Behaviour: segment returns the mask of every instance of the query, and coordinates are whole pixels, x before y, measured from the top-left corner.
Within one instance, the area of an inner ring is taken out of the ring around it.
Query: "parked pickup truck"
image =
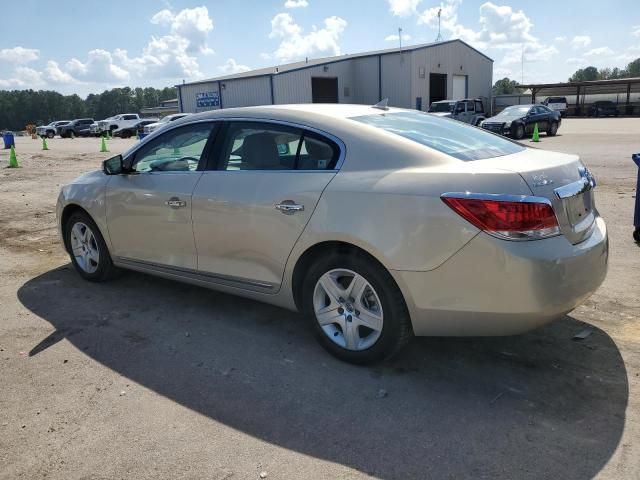
[[[72,121],[64,120],[66,121],[54,121],[47,125],[41,126],[36,127],[36,134],[41,137],[47,137],[51,139],[55,136],[57,132],[56,128],[60,126],[67,125]]]
[[[102,134],[106,132],[111,132],[112,134],[114,130],[131,127],[138,123],[141,119],[138,114],[120,114],[97,122],[98,128],[98,134]]]
[[[478,98],[474,99],[466,99],[455,101],[451,100],[447,100],[432,102],[428,110],[429,113],[439,116],[450,118],[477,126],[486,118],[486,115],[482,99]]]

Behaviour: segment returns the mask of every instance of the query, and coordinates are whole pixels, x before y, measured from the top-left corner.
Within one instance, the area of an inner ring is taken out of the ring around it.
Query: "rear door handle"
[[[169,206],[171,208],[175,209],[182,208],[186,206],[186,201],[181,200],[177,197],[172,197],[167,201],[166,200],[165,205]]]
[[[297,204],[290,200],[285,200],[280,203],[275,205],[275,208],[281,212],[281,213],[290,215],[296,212],[300,211],[304,211],[304,205]]]

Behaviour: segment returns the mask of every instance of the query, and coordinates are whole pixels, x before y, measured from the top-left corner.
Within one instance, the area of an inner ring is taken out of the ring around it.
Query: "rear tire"
[[[390,357],[399,351],[413,336],[410,317],[402,293],[391,276],[386,270],[369,259],[357,254],[332,253],[318,259],[309,269],[303,283],[302,300],[303,310],[311,323],[319,343],[330,353],[341,360],[356,364],[367,364],[380,361]]]
[[[547,132],[547,136],[555,136],[557,132],[558,128],[558,122],[554,122],[551,122],[550,126]]]
[[[635,229],[633,233],[633,237],[635,241],[636,242],[640,244],[640,227],[639,227]]]
[[[106,244],[96,224],[87,213],[81,211],[71,214],[64,228],[65,243],[73,265],[77,272],[86,280],[94,282],[104,282],[117,276],[119,270],[114,266]]]

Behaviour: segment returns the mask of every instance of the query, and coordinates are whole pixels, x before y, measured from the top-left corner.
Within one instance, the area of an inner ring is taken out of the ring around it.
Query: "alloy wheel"
[[[77,222],[72,226],[70,237],[71,248],[77,264],[85,273],[93,273],[98,269],[100,256],[97,240],[93,232],[85,223]]]
[[[380,298],[371,284],[362,276],[352,270],[344,269],[335,269],[325,273],[319,278],[314,288],[313,303],[315,317],[325,335],[339,346],[348,350],[357,351],[366,350],[375,344],[382,332],[384,321],[384,316]]]

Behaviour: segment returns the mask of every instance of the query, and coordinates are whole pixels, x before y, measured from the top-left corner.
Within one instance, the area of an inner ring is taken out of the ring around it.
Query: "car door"
[[[226,124],[219,136],[215,155],[218,161],[214,169],[205,171],[193,194],[193,223],[198,255],[198,269],[216,282],[246,289],[275,293],[281,283],[288,256],[313,213],[322,192],[337,172],[344,148],[339,140],[301,126],[262,121],[234,121]]]
[[[171,129],[145,143],[125,159],[126,168],[130,173],[112,176],[106,186],[106,215],[113,256],[120,260],[140,262],[161,266],[167,266],[192,270],[197,269],[197,258],[192,228],[192,193],[202,174],[202,170],[210,151],[215,133],[215,123],[209,121],[194,123]]]

